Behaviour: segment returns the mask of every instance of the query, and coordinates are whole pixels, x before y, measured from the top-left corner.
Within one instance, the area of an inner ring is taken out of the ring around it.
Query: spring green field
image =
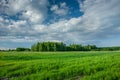
[[[110,52],[106,52],[100,51],[102,52],[97,51],[99,52],[0,52],[0,80],[120,80],[120,52],[118,51]]]

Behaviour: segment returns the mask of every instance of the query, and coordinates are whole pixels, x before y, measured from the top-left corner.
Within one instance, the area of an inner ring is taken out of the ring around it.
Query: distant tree
[[[36,44],[35,44],[31,46],[31,51],[37,51],[37,47]]]
[[[34,51],[65,51],[66,49],[66,45],[64,43],[60,42],[38,42],[38,43],[31,46],[31,50]]]
[[[17,49],[16,47],[16,51],[30,51],[30,49],[28,48],[22,48],[18,47]]]
[[[88,51],[97,49],[98,48],[94,45],[89,45],[83,46],[80,44],[70,44],[69,46],[65,46],[67,45],[62,42],[39,42],[31,46],[31,50],[34,51]]]

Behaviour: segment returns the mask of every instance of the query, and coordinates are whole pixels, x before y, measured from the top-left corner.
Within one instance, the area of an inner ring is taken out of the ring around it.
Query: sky
[[[120,46],[120,0],[0,0],[0,49],[4,49],[20,47],[29,47],[33,44],[37,42],[50,41],[61,42],[61,41],[67,44],[73,43],[80,44],[93,44],[99,46]]]

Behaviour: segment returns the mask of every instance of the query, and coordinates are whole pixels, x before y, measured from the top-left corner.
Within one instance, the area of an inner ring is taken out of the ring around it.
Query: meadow
[[[118,51],[91,51],[87,52],[0,52],[0,80],[120,80],[120,52]]]

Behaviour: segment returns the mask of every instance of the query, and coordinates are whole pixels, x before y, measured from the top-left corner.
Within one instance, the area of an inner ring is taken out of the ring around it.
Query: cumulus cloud
[[[106,38],[114,33],[115,33],[114,35],[116,34],[120,34],[118,30],[116,33],[116,28],[118,28],[120,25],[118,21],[120,20],[119,16],[120,14],[120,10],[119,12],[120,5],[117,3],[120,3],[120,1],[118,0],[103,0],[105,1],[97,0],[93,1],[87,0],[85,0],[81,7],[84,12],[83,18],[84,22],[83,20],[84,24],[84,27],[87,27],[89,29],[96,30],[96,36],[106,37]]]
[[[8,5],[6,1],[4,0],[0,0],[0,14],[5,12],[5,11],[8,7]]]
[[[18,38],[15,36],[34,36],[36,32],[32,29],[34,26],[35,25],[42,24],[42,23],[45,19],[47,16],[47,7],[49,4],[47,0],[32,0],[34,1],[30,0],[18,0],[20,1],[16,0],[0,0],[0,36],[3,36],[8,37],[8,42],[9,40],[9,36],[11,36]],[[12,17],[16,17],[17,15],[17,19]],[[4,15],[1,14],[6,14]],[[7,9],[6,7],[7,5]]]
[[[47,5],[49,4],[47,0],[38,0],[40,1],[36,0],[31,1],[33,0],[23,0],[25,1],[21,0],[17,1],[19,0],[7,0],[9,1],[2,0],[0,3],[0,5],[1,9],[0,7],[1,12],[3,12],[9,16],[14,16],[18,14],[21,14],[21,16],[19,16],[20,18],[25,19],[31,22],[32,23],[42,23],[45,19],[47,15],[46,16],[47,12]],[[7,5],[7,9],[6,7]]]
[[[82,3],[78,3],[80,4],[80,11],[81,9],[84,13],[84,15],[76,18],[72,18],[69,20],[61,20],[52,24],[49,25],[48,32],[51,34],[48,36],[53,36],[53,38],[55,38],[59,40],[67,41],[68,40],[74,42],[78,42],[78,43],[82,41],[95,42],[99,42],[100,40],[98,39],[106,39],[115,36],[117,37],[118,34],[120,34],[119,28],[120,26],[119,22],[120,20],[119,16],[120,14],[119,8],[120,8],[119,2],[120,2],[119,0],[104,0],[106,1],[97,0],[93,1],[89,0],[86,0]],[[51,9],[56,10],[59,8],[56,6],[55,6]]]
[[[35,0],[31,1],[31,2],[27,8],[26,6],[26,9],[23,13],[23,18],[27,19],[32,23],[36,23],[34,24],[38,23],[41,23],[46,19],[47,15],[47,7],[48,3],[47,0],[42,0],[36,1],[38,0]]]
[[[18,13],[21,13],[20,18],[20,20],[15,20],[7,19],[1,16],[0,19],[0,41],[8,40],[9,41],[17,42],[31,41],[29,42],[40,41],[59,41],[77,43],[93,43],[98,44],[100,43],[102,39],[112,38],[114,37],[118,37],[120,33],[120,22],[119,24],[120,18],[120,10],[119,12],[120,4],[119,6],[120,0],[103,0],[105,1],[99,0],[92,1],[90,0],[84,0],[83,2],[79,1],[78,1],[80,8],[80,12],[81,10],[84,14],[81,16],[77,17],[73,17],[70,19],[61,19],[56,22],[55,22],[48,24],[43,24],[43,22],[48,14],[47,13],[47,5],[50,3],[46,0],[32,0],[34,1],[29,0],[25,0],[25,2],[22,2],[22,0],[17,1],[17,0],[9,0],[11,1],[15,1],[17,2],[9,2],[11,4],[7,4],[10,10],[6,10],[6,14],[10,15],[14,15]],[[54,13],[61,16],[66,15],[68,14],[69,10],[66,3],[64,2],[65,3],[61,3],[58,5],[54,5],[49,9]],[[18,6],[15,8],[11,8],[17,5],[14,3],[17,3]]]
[[[54,13],[61,16],[68,14],[68,12],[69,8],[67,6],[65,2],[61,3],[59,4],[61,5],[54,5],[51,7],[51,11],[53,11],[53,13]]]

